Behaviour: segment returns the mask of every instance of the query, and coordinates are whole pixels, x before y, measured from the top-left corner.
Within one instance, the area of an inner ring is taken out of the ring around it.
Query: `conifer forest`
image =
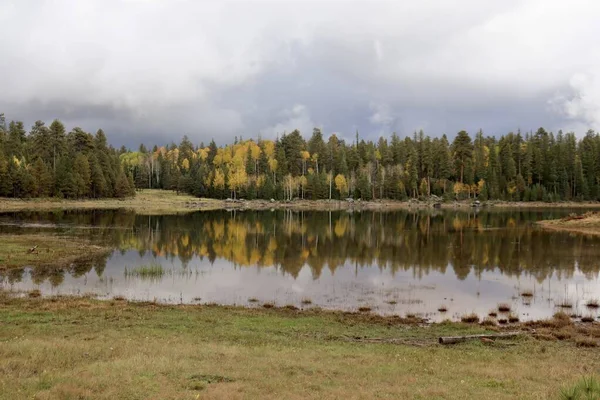
[[[192,143],[186,135],[179,144],[155,145],[151,149],[142,144],[136,150],[112,147],[105,133],[100,129],[93,135],[76,126],[69,131],[58,119],[46,124],[39,120],[27,131],[23,123],[18,121],[7,122],[2,114],[0,118],[0,196],[20,198],[43,197],[74,198],[121,198],[135,195],[135,189],[154,188],[192,194],[199,197],[290,200],[295,199],[361,199],[365,200],[422,198],[434,195],[450,200],[476,198],[482,200],[531,201],[600,200],[600,136],[590,129],[582,138],[572,133],[550,132],[542,128],[529,132],[512,132],[502,135],[487,135],[481,131],[471,134],[463,130],[451,136],[428,135],[421,131],[405,137],[393,133],[376,141],[364,140],[356,133],[352,140],[344,140],[336,134],[325,135],[317,127],[307,136],[296,130],[282,134],[274,140],[237,138],[231,143]]]

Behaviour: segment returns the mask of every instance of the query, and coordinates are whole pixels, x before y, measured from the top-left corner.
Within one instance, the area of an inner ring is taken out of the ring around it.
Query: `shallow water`
[[[40,289],[43,294],[94,294],[104,298],[123,296],[130,299],[177,303],[213,303],[258,306],[264,303],[349,310],[367,307],[380,314],[419,314],[435,320],[454,318],[474,311],[483,316],[500,303],[508,303],[521,320],[542,318],[554,314],[560,303],[569,302],[574,306],[566,312],[584,315],[598,313],[585,307],[586,300],[600,298],[598,275],[600,268],[600,239],[573,234],[543,231],[532,223],[537,220],[563,216],[573,211],[568,209],[545,210],[504,210],[359,212],[221,211],[201,212],[177,216],[141,216],[125,211],[99,211],[43,213],[28,212],[0,214],[0,234],[46,232],[77,235],[106,243],[115,250],[107,256],[57,269],[23,267],[0,275],[0,284],[5,288],[15,290]],[[162,274],[138,275],[140,266],[162,267]],[[525,291],[534,292],[531,299],[520,295]],[[445,314],[436,311],[443,305],[449,309]]]

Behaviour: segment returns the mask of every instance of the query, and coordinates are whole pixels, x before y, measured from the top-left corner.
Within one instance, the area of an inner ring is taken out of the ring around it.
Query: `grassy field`
[[[85,258],[90,258],[107,252],[109,249],[76,237],[67,237],[48,234],[28,234],[24,235],[8,234],[0,235],[0,269],[15,268],[26,266],[68,266],[71,262]]]
[[[186,194],[178,194],[172,191],[147,189],[138,191],[135,197],[124,199],[104,199],[82,200],[64,200],[51,198],[37,199],[18,199],[0,198],[0,211],[42,211],[62,209],[119,209],[123,208],[133,210],[140,214],[149,215],[167,214],[188,212],[192,210],[188,205],[189,202],[199,203],[199,208],[207,210],[222,208],[222,201],[211,199],[199,199]]]
[[[577,215],[573,214],[561,219],[539,221],[538,224],[547,229],[571,232],[592,235],[600,235],[600,212],[588,212],[583,214]]]
[[[432,203],[428,202],[383,200],[379,201],[348,202],[344,201],[313,200],[298,200],[290,202],[277,201],[273,202],[262,200],[235,202],[216,199],[198,198],[185,194],[178,194],[172,191],[152,189],[138,190],[135,198],[121,199],[66,200],[50,198],[40,199],[18,199],[0,198],[0,212],[13,211],[45,211],[61,209],[130,209],[139,214],[150,215],[183,213],[200,210],[231,209],[235,208],[240,209],[266,210],[270,209],[315,210],[358,209],[365,210],[390,210],[428,208],[432,208]],[[554,203],[532,202],[512,202],[492,201],[485,204],[493,208],[589,208],[600,207],[600,202],[564,202]],[[442,203],[442,208],[467,208],[471,207],[471,200],[466,201]]]
[[[423,326],[398,319],[378,317],[367,314],[348,314],[316,311],[300,312],[289,309],[249,309],[214,306],[162,306],[113,300],[102,302],[87,298],[14,298],[0,291],[0,399],[224,399],[252,398],[267,399],[387,398],[426,399],[540,399],[557,398],[561,387],[600,370],[600,352],[567,341],[539,340],[527,335],[515,340],[486,343],[478,341],[452,346],[437,345],[437,336],[485,332],[483,327],[453,323]],[[372,338],[384,339],[395,338],[397,343],[367,343]]]

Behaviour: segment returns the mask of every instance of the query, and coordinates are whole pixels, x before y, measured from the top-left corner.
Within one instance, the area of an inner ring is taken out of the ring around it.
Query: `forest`
[[[63,124],[55,119],[48,127],[38,120],[27,134],[22,122],[5,122],[3,115],[0,120],[0,195],[11,197],[54,197],[77,198],[123,197],[135,195],[135,189],[155,188],[193,194],[198,197],[290,200],[295,199],[360,199],[364,200],[424,198],[434,195],[448,199],[495,199],[511,201],[579,201],[600,199],[600,136],[591,129],[580,139],[574,133],[548,132],[543,127],[534,132],[511,132],[500,136],[486,135],[480,130],[472,136],[462,130],[450,141],[446,135],[431,137],[420,131],[402,138],[394,133],[375,142],[361,139],[357,131],[354,139],[347,142],[333,133],[326,139],[320,129],[315,128],[307,141],[297,129],[274,139],[235,139],[233,143],[217,146],[216,142],[193,144],[186,135],[180,142],[149,148],[142,144],[136,151],[110,146],[102,129],[93,135],[77,127],[67,133]]]
[[[44,197],[71,198],[120,198],[132,196],[136,193],[132,174],[128,175],[122,165],[119,152],[107,143],[106,135],[100,129],[94,136],[76,127],[67,133],[65,126],[58,120],[54,120],[48,127],[41,121],[36,122],[27,133],[22,122],[12,121],[7,125],[3,114],[0,114],[0,196],[19,198]]]

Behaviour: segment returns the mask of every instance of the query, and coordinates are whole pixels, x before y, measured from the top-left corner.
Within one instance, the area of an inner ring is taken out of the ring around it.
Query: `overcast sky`
[[[23,120],[29,128],[35,120],[61,119],[69,129],[77,125],[93,133],[102,126],[115,146],[178,142],[185,133],[196,143],[214,138],[220,144],[236,137],[269,137],[298,128],[307,138],[315,126],[352,140],[357,129],[363,138],[376,138],[394,131],[403,136],[421,128],[432,136],[482,128],[487,135],[539,128],[573,130],[581,136],[589,128],[600,129],[600,0],[542,0],[298,1],[234,1],[134,0],[62,1],[0,0],[0,110],[10,119]]]

